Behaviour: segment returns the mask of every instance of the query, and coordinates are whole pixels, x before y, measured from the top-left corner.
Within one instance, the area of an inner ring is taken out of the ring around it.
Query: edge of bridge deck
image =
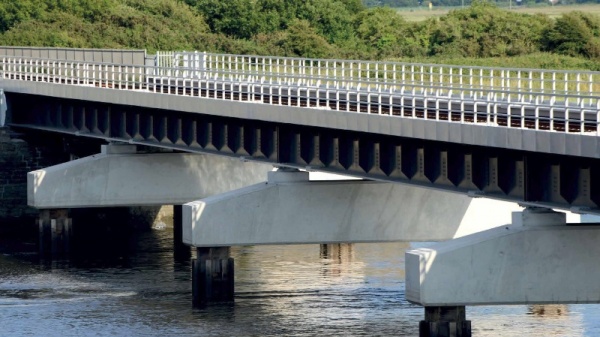
[[[86,86],[81,86],[3,79],[0,85],[7,94],[16,93],[124,105],[252,120],[345,130],[453,143],[546,153],[596,158],[600,158],[600,137],[569,133],[538,131],[529,129],[498,127],[486,125],[408,118],[396,116],[286,106],[265,104],[258,102],[245,102],[208,98],[173,95],[143,91],[119,90]]]

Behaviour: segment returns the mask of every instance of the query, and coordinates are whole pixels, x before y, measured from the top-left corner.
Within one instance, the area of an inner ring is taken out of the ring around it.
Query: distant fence
[[[18,57],[74,61],[89,62],[97,62],[128,65],[138,65],[142,66],[147,65],[147,56],[145,50],[129,50],[107,49],[91,49],[69,48],[35,47],[22,47],[0,46],[0,55],[7,57]]]

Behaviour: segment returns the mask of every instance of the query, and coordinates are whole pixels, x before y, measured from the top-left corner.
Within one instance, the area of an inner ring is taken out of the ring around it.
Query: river
[[[236,247],[232,249],[236,271],[236,303],[215,305],[200,309],[191,308],[190,259],[174,259],[172,229],[168,228],[133,232],[126,249],[119,249],[112,242],[104,245],[105,252],[94,254],[78,253],[68,259],[40,260],[32,248],[9,251],[0,256],[0,336],[329,336],[418,336],[418,322],[423,316],[423,309],[404,301],[404,287],[403,252],[412,245],[405,243],[330,245],[326,249],[317,245]],[[507,306],[467,307],[467,316],[472,322],[474,336],[600,336],[600,305],[555,305],[551,306]]]

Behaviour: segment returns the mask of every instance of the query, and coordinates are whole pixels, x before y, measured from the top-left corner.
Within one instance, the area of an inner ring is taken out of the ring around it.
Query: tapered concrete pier
[[[280,244],[307,244],[403,241],[437,241],[450,239],[510,222],[511,210],[521,209],[515,204],[492,201],[397,184],[360,180],[310,181],[309,172],[279,170],[268,172],[267,181],[239,189],[183,204],[183,241],[190,246],[199,247]],[[473,219],[485,215],[494,217],[490,221],[473,226]],[[487,214],[479,215],[482,209],[487,210]]]
[[[421,323],[422,331],[421,336],[447,336],[432,333],[448,322],[456,322],[456,337],[467,331],[465,326],[460,326],[464,316],[452,314],[452,319],[444,319],[444,307],[462,308],[472,305],[518,305],[588,303],[600,303],[600,271],[597,267],[600,250],[600,226],[596,224],[567,224],[566,214],[543,208],[530,207],[521,212],[515,212],[510,224],[434,245],[430,247],[417,249],[406,252],[406,298],[411,302],[423,305],[426,309],[425,321],[433,324]]]

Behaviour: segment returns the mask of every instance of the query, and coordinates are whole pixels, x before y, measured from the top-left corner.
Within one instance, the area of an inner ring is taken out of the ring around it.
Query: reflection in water
[[[535,337],[560,336],[576,337],[581,336],[598,336],[600,332],[600,325],[598,321],[600,317],[600,306],[596,305],[546,305],[542,306],[534,306],[547,313],[553,314],[532,314],[532,306],[501,306],[468,308],[467,316],[471,320],[476,332],[475,336],[531,336]],[[593,312],[589,314],[596,323],[592,326],[586,328],[584,324],[584,317],[581,310],[585,308],[593,308]],[[558,307],[562,307],[560,316],[556,315]]]
[[[50,262],[38,260],[35,253],[13,253],[0,256],[0,336],[236,336],[305,336],[328,335],[371,336],[418,336],[417,325],[423,314],[422,308],[404,301],[404,252],[410,245],[405,243],[334,245],[263,246],[232,248],[232,254],[236,262],[236,303],[224,305],[211,305],[202,309],[191,309],[190,260],[174,260],[171,228],[167,229],[128,233],[129,238],[89,245],[94,251],[81,250],[70,259]],[[600,336],[599,306],[533,306],[501,306],[497,307],[469,307],[466,314],[473,322],[474,336]],[[103,256],[101,249],[114,254]]]
[[[339,264],[346,262],[351,262],[353,255],[353,244],[345,243],[339,243],[335,244],[320,244],[320,255],[321,259],[330,259],[335,261]]]
[[[551,318],[563,318],[568,319],[568,305],[532,305],[528,307],[528,313],[537,316],[541,316]]]
[[[339,244],[324,244],[320,245],[320,256],[322,263],[322,276],[329,277],[341,276],[343,272],[348,272],[348,268],[346,267],[351,265],[353,258],[353,245],[351,244],[337,243]]]

